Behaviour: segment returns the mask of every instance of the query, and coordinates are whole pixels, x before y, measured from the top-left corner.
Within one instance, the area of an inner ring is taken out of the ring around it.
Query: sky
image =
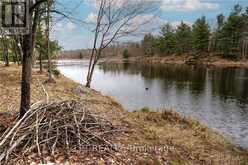
[[[63,50],[71,50],[80,49],[91,48],[93,44],[93,26],[86,25],[85,22],[92,22],[96,19],[97,7],[95,3],[96,0],[57,0],[56,5],[57,10],[65,12],[71,19],[62,18],[58,15],[54,15],[52,26],[51,39],[60,41],[58,42],[63,48]],[[221,13],[227,16],[232,11],[234,4],[240,4],[244,8],[248,7],[248,0],[156,0],[160,2],[155,16],[151,15],[155,13],[152,13],[147,15],[143,15],[141,19],[153,18],[154,20],[152,24],[147,26],[155,26],[158,28],[163,24],[170,22],[174,26],[178,25],[182,21],[183,21],[190,25],[194,23],[196,19],[202,16],[206,16],[207,20],[210,25],[214,25],[216,21],[216,16]],[[152,32],[156,33],[154,28],[151,27],[147,32]],[[122,0],[116,0],[119,1],[124,1]]]

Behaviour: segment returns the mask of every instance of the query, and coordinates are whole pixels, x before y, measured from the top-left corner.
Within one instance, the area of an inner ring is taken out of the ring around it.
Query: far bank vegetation
[[[210,24],[207,17],[203,16],[199,18],[192,24],[182,21],[178,26],[172,26],[172,24],[168,23],[161,26],[158,34],[150,33],[146,33],[141,42],[117,42],[113,43],[105,49],[102,57],[111,56],[118,56],[123,58],[123,53],[125,49],[127,49],[130,57],[135,56],[151,57],[156,56],[161,57],[173,55],[189,55],[196,59],[200,57],[216,56],[223,58],[234,60],[243,60],[247,59],[248,53],[248,8],[243,8],[239,5],[235,5],[230,14],[227,17],[220,13],[216,18],[215,23]],[[78,54],[87,52],[85,50],[77,50]]]

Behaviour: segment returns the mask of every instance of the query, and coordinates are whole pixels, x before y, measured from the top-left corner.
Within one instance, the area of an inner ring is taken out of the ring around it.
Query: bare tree
[[[118,39],[135,33],[141,26],[146,24],[150,20],[144,19],[145,20],[138,19],[149,14],[155,12],[158,6],[157,1],[145,0],[95,0],[98,7],[98,13],[96,17],[95,27],[94,32],[94,41],[89,64],[86,87],[90,87],[91,82],[95,66],[100,58],[104,49],[110,45],[114,41]]]

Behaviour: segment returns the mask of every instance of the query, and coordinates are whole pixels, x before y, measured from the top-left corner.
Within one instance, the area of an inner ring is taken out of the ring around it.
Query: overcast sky
[[[63,49],[66,50],[78,49],[89,48],[92,46],[92,36],[91,27],[82,25],[81,21],[85,21],[90,22],[94,21],[96,14],[96,7],[94,4],[94,0],[58,0],[58,3],[56,4],[56,8],[71,13],[70,17],[74,20],[71,22],[65,19],[60,20],[53,23],[52,32],[51,38],[58,40]],[[169,22],[175,26],[182,21],[191,24],[198,18],[202,16],[206,16],[209,23],[214,24],[216,19],[215,19],[218,14],[223,13],[224,15],[228,15],[232,9],[235,4],[239,4],[244,7],[248,7],[248,0],[158,0],[161,1],[158,10],[158,14],[151,25],[151,26],[155,26],[158,28],[164,23]],[[141,17],[147,18],[152,17],[152,15],[145,15]]]

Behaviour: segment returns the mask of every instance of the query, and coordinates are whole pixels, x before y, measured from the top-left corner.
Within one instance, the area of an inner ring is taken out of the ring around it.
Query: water
[[[195,118],[208,125],[208,126],[221,132],[232,139],[234,143],[248,149],[248,69],[234,68],[214,68],[180,65],[148,65],[130,64],[126,63],[124,64],[110,64],[97,66],[95,70],[92,85],[93,88],[100,91],[105,94],[113,96],[117,100],[127,109],[131,111],[139,109],[143,107],[158,108],[169,107],[186,116]],[[59,61],[58,69],[66,76],[77,82],[85,84],[88,62],[86,61]]]

